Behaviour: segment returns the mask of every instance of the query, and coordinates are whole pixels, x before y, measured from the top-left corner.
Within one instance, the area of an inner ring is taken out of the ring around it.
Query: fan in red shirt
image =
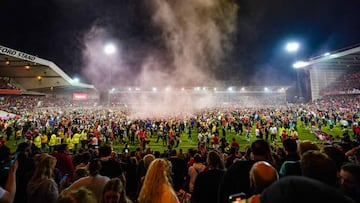
[[[67,154],[67,144],[62,144],[57,146],[57,152],[52,154],[57,160],[56,164],[56,168],[58,168],[63,176],[66,174],[68,174],[68,180],[66,181],[71,181],[73,173],[74,173],[75,169],[74,164],[73,166],[72,158],[68,155]]]
[[[142,128],[138,133],[138,137],[140,141],[140,148],[143,150],[145,150],[146,142],[146,133]]]
[[[221,120],[221,121],[223,128],[226,124],[226,119],[223,117]]]
[[[173,129],[171,129],[169,133],[169,138],[168,139],[169,143],[169,147],[170,149],[174,146],[175,140],[175,133]]]
[[[215,133],[212,137],[213,142],[212,142],[214,150],[218,150],[219,146],[219,138]]]
[[[283,130],[282,135],[281,133],[281,137],[282,141],[286,140],[288,137],[288,133],[287,135],[286,130]]]
[[[238,142],[237,142],[235,138],[233,138],[232,141],[231,146],[230,144],[231,148],[237,149],[235,150],[237,151],[240,147],[240,146]]]
[[[6,144],[6,140],[1,134],[0,136],[0,147],[5,145]]]

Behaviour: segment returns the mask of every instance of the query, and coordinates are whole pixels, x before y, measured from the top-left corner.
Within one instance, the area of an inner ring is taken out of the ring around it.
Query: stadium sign
[[[28,54],[18,51],[11,49],[6,47],[0,46],[0,53],[3,54],[10,56],[16,57],[19,58],[30,61],[34,61],[36,60],[36,56],[35,56]]]
[[[88,94],[84,93],[73,93],[73,100],[76,101],[87,101],[88,99]]]

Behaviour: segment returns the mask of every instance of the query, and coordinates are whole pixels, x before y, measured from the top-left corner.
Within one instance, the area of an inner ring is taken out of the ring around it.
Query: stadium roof
[[[14,82],[16,87],[21,89],[22,94],[46,94],[63,93],[80,91],[81,92],[95,91],[95,87],[92,85],[81,83],[71,78],[56,65],[52,62],[41,58],[0,45],[0,77],[9,78]]]
[[[331,52],[323,54],[323,55],[311,58],[307,61],[303,62],[299,64],[299,68],[305,68],[310,67],[314,65],[318,68],[338,68],[342,66],[345,68],[360,68],[360,44],[355,45]]]

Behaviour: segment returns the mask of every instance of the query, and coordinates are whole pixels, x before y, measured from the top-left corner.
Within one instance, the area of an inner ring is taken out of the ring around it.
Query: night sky
[[[240,81],[242,85],[292,85],[296,74],[290,65],[297,59],[304,59],[360,43],[360,0],[273,0],[269,1],[259,0],[237,0],[238,9],[236,19],[236,32],[232,38],[233,50],[226,53],[221,64],[214,72],[218,80]],[[122,49],[129,56],[137,56],[124,58],[126,64],[133,66],[133,71],[137,71],[141,62],[141,58],[150,52],[166,53],[159,28],[152,23],[153,10],[149,7],[152,0],[64,0],[38,0],[34,1],[24,0],[0,0],[1,21],[0,36],[0,44],[21,51],[52,61],[72,77],[78,77],[87,82],[82,70],[86,63],[83,59],[84,41],[85,36],[94,25],[106,29],[106,40],[121,42]],[[296,40],[302,44],[296,55],[288,53],[284,50],[285,43],[290,40]],[[183,0],[191,4],[192,0]]]

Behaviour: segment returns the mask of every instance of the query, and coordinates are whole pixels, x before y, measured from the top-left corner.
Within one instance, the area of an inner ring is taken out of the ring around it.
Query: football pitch
[[[256,140],[255,133],[255,126],[252,131],[250,142],[246,139],[245,135],[246,133],[244,128],[243,133],[239,135],[235,133],[234,129],[226,130],[226,139],[229,144],[231,144],[233,137],[239,143],[240,147],[240,151],[243,151],[245,147],[250,145],[252,141]],[[175,148],[178,152],[181,148],[185,153],[189,148],[198,148],[198,134],[194,127],[191,134],[191,139],[188,138],[188,134],[184,133],[181,134],[180,143],[178,147]],[[312,133],[310,128],[306,128],[301,125],[299,120],[297,126],[298,130],[299,140],[309,140],[319,144],[320,145],[324,143],[325,141],[318,139],[316,135]],[[162,153],[168,149],[167,144],[163,144],[161,138],[157,143],[157,136],[147,137],[150,142],[145,146],[153,151],[158,151]],[[343,134],[343,130],[338,123],[331,132],[329,126],[323,126],[321,130],[334,138],[334,142],[341,142],[340,138]],[[122,152],[125,145],[117,142],[113,144],[113,150],[118,153]],[[17,146],[14,140],[12,139],[5,144],[11,149],[11,153],[15,151]],[[279,134],[275,142],[270,144],[275,145],[282,147],[280,136]],[[133,145],[129,145],[130,150],[133,151],[141,145],[137,142]],[[349,134],[352,135],[352,131],[349,127]],[[22,142],[25,140],[18,140],[17,144]],[[209,147],[211,150],[211,139],[210,141]],[[223,136],[221,132],[220,133],[219,138]]]

